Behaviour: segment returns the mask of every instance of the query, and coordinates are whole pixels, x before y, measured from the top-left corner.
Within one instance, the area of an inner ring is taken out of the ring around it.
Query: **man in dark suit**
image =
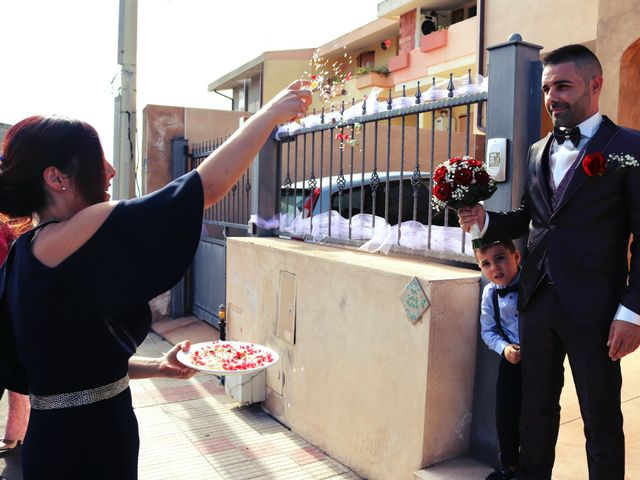
[[[527,180],[520,208],[507,212],[486,212],[479,205],[459,211],[461,225],[468,230],[471,224],[478,223],[487,241],[505,235],[515,238],[528,234],[528,254],[520,277],[519,296],[523,385],[521,432],[520,479],[550,479],[554,462],[560,415],[559,399],[563,385],[563,360],[568,356],[579,400],[584,426],[590,480],[623,480],[625,447],[620,404],[621,375],[619,359],[634,351],[640,343],[640,189],[640,132],[619,127],[599,113],[598,102],[603,80],[600,63],[593,53],[581,45],[569,45],[548,53],[543,62],[542,88],[546,108],[554,123],[554,132],[533,145],[529,150]],[[629,258],[629,238],[633,237]]]

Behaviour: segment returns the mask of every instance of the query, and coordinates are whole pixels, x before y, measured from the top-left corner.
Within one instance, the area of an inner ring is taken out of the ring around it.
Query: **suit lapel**
[[[544,159],[548,159],[548,154],[552,139],[550,132],[546,138],[546,142],[541,142],[534,146],[532,151],[535,167],[535,171],[538,190],[550,214],[552,211],[550,193],[543,163]]]
[[[601,124],[592,138],[588,143],[584,152],[576,161],[581,163],[575,167],[572,177],[568,184],[564,193],[553,214],[554,215],[563,207],[576,192],[583,183],[587,176],[585,171],[581,164],[585,156],[595,152],[600,152],[606,157],[606,150],[617,134],[620,128],[605,116]]]

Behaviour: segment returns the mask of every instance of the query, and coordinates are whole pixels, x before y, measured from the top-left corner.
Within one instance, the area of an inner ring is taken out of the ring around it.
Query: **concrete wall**
[[[525,41],[543,46],[542,54],[566,44],[590,42],[596,38],[599,0],[540,0],[534,1],[492,0],[485,3],[485,47],[506,42],[510,34],[515,32],[520,33]]]
[[[640,85],[637,80],[639,76],[637,60],[629,50],[640,37],[637,27],[640,23],[640,11],[637,0],[539,0],[533,5],[529,2],[515,3],[511,0],[493,0],[485,3],[486,20],[485,25],[485,47],[505,42],[511,33],[518,32],[525,41],[543,46],[541,55],[566,44],[577,43],[583,44],[595,51],[603,66],[605,80],[600,101],[601,112],[626,126],[640,128],[640,111],[635,101],[627,101],[640,96]],[[543,133],[549,130],[549,121],[542,126]],[[552,12],[566,12],[566,14],[552,14]]]
[[[278,419],[308,440],[362,475],[373,480],[409,480],[414,472],[427,465],[468,453],[474,366],[478,324],[479,272],[435,264],[420,259],[380,256],[349,250],[271,238],[232,238],[228,240],[227,263],[227,305],[228,339],[257,342],[277,349],[282,360],[267,371],[267,409]],[[431,303],[429,310],[413,325],[406,316],[399,296],[412,277],[417,277]]]
[[[640,54],[638,56],[640,35],[638,28],[640,24],[640,6],[637,0],[600,0],[600,7],[598,12],[596,52],[603,66],[604,78],[603,91],[601,97],[601,110],[606,114],[619,121],[626,126],[640,129],[640,109],[637,100],[640,95]]]

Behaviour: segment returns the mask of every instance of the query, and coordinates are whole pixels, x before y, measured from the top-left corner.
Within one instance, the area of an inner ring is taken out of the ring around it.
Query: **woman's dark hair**
[[[81,121],[58,116],[33,116],[20,121],[8,130],[3,142],[2,159],[0,166],[0,212],[12,217],[30,216],[46,207],[49,201],[46,193],[43,175],[45,168],[54,166],[69,177],[84,200],[90,204],[98,203],[104,200],[105,176],[103,150],[97,133],[93,127]]]

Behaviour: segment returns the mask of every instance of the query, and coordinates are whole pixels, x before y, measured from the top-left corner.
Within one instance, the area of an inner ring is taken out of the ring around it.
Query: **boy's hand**
[[[520,363],[521,357],[520,346],[515,344],[510,344],[505,347],[504,352],[503,351],[505,357],[510,363],[515,364]]]

